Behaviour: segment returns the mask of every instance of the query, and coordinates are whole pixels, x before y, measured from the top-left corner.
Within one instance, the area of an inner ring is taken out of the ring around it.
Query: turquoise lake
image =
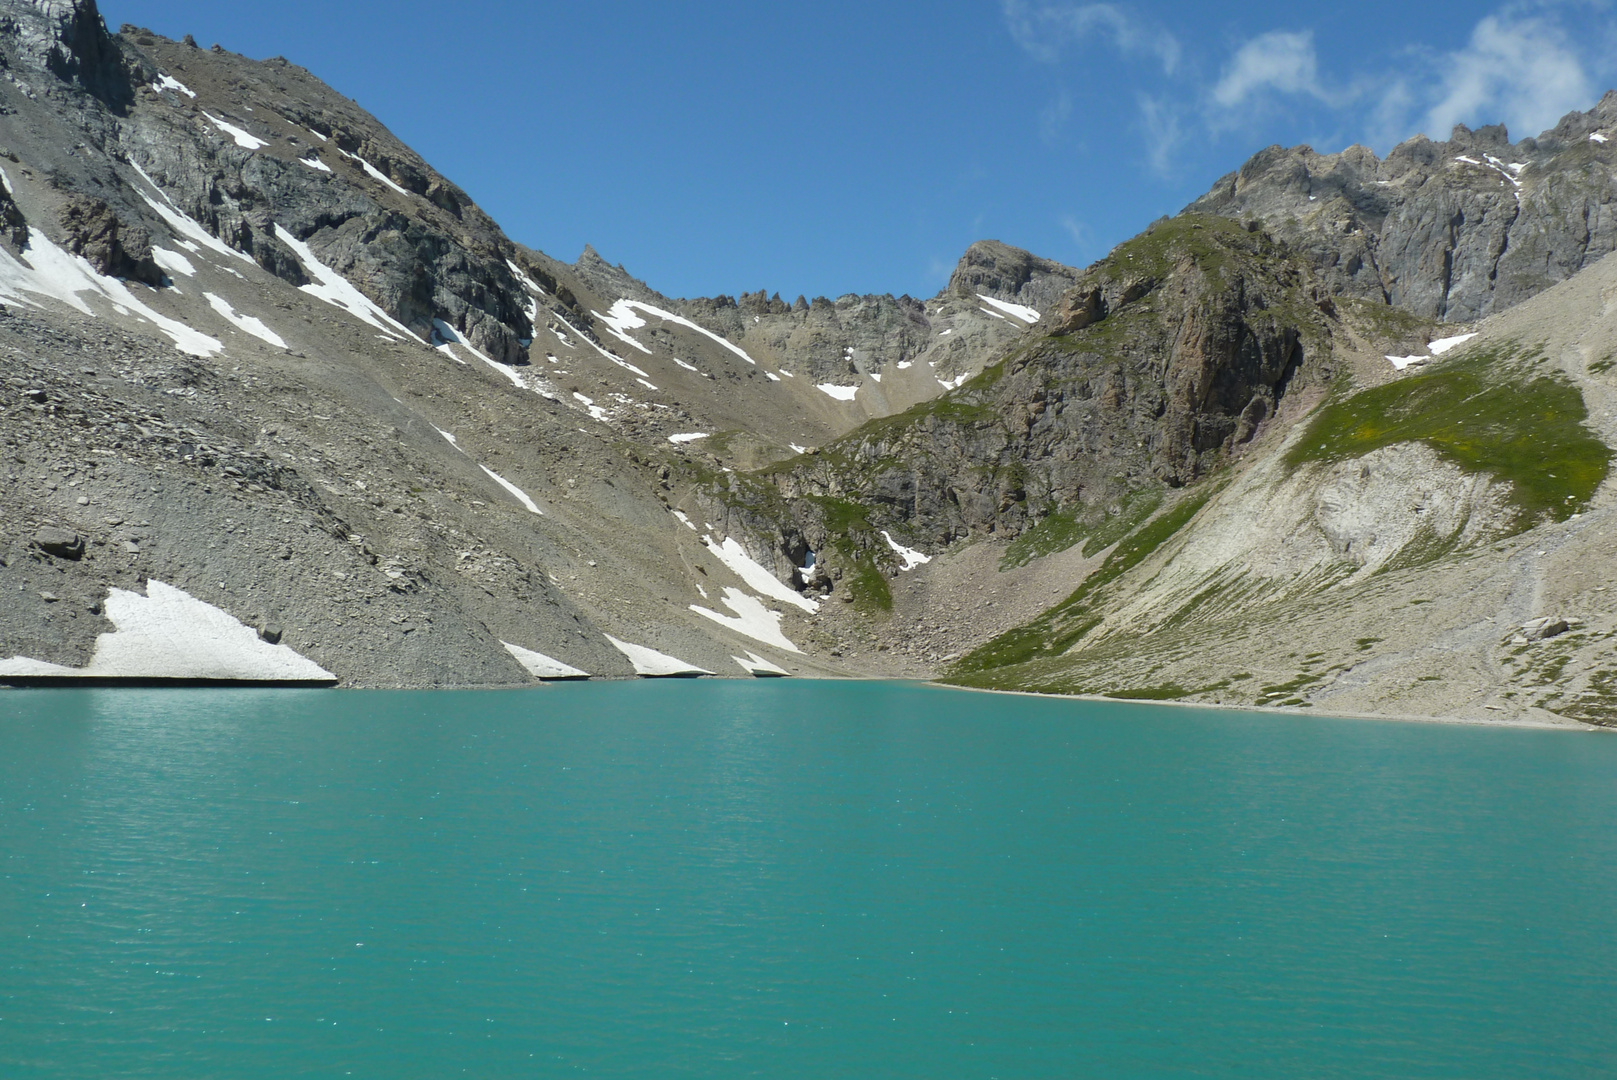
[[[791,1078],[1299,1077],[1612,1078],[1617,1067],[1617,739],[1595,734],[1359,721],[981,695],[901,683],[704,681],[577,684],[513,692],[17,691],[0,693],[0,1078],[593,1077]]]

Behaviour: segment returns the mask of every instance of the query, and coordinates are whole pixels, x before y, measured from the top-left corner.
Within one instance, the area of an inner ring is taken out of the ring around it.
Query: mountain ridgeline
[[[364,111],[283,57],[259,61],[129,26],[108,33],[92,0],[0,0],[0,301],[0,595],[0,679],[47,680],[134,669],[149,677],[243,678],[253,663],[324,672],[341,685],[518,685],[542,678],[715,673],[925,677],[979,687],[1548,723],[1617,723],[1609,469],[1617,422],[1617,269],[1616,94],[1518,143],[1497,127],[1410,140],[1387,154],[1272,147],[1086,269],[1067,267],[993,240],[973,244],[937,296],[670,298],[590,248],[570,264],[512,241],[471,199]],[[236,657],[186,667],[144,638],[159,610],[200,611],[243,634]]]

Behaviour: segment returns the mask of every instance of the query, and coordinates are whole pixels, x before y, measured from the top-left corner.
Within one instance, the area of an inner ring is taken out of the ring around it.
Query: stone
[[[279,644],[283,635],[283,628],[279,623],[267,622],[259,630],[259,637],[265,642],[272,645]]]
[[[85,548],[84,538],[76,533],[53,526],[45,526],[37,530],[32,541],[35,547],[54,557],[76,560],[83,556]]]
[[[1566,633],[1571,629],[1568,620],[1558,617],[1541,617],[1529,621],[1522,626],[1522,634],[1530,641],[1539,641],[1559,636]]]

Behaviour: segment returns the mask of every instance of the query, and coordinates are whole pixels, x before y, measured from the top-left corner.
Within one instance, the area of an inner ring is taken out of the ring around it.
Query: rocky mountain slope
[[[341,685],[520,685],[544,676],[696,673],[940,676],[959,685],[1485,719],[1617,723],[1607,578],[1617,266],[1608,259],[1614,162],[1604,140],[1617,97],[1513,146],[1497,128],[1404,144],[1388,156],[1266,150],[1179,216],[1158,222],[1088,269],[1075,270],[989,240],[972,246],[939,296],[669,298],[590,249],[570,264],[512,242],[469,198],[352,103],[284,59],[256,61],[129,27],[109,35],[90,0],[0,0],[0,301],[0,673],[102,671],[168,633],[158,617],[252,627],[281,669],[327,673]]]

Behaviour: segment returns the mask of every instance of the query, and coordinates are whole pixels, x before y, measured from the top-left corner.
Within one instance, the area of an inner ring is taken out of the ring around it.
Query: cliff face
[[[1448,141],[1438,143],[1419,135],[1393,149],[1384,160],[1360,145],[1329,156],[1305,147],[1268,147],[1186,209],[1244,220],[1256,218],[1311,259],[1327,288],[1339,294],[1379,300],[1424,317],[1464,323],[1516,305],[1617,249],[1617,102],[1613,91],[1588,112],[1571,112],[1552,130],[1511,144],[1503,125],[1470,130],[1457,125]]]
[[[1106,504],[1145,484],[1190,484],[1251,438],[1289,392],[1330,379],[1331,305],[1306,266],[1269,237],[1223,218],[1188,215],[1157,226],[1087,270],[1023,343],[985,372],[939,400],[870,424],[777,475],[780,490],[790,498],[836,497],[871,507],[871,521],[938,544],[977,534],[1017,535],[1060,507]]]

